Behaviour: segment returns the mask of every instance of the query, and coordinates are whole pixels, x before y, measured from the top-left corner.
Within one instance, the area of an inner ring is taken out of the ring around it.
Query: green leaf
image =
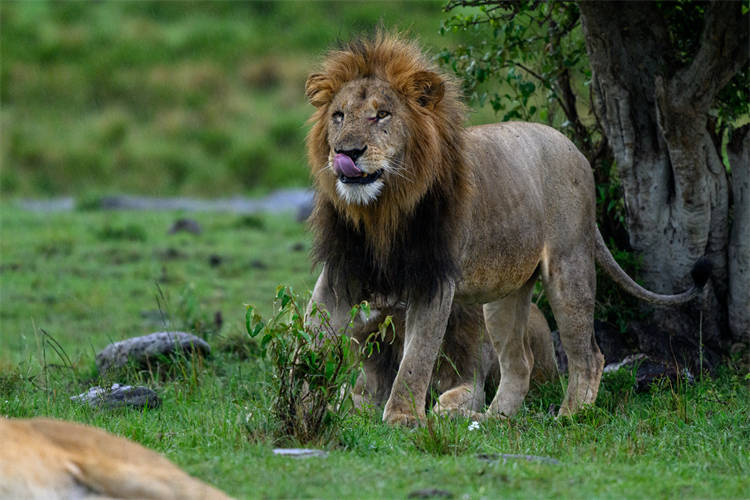
[[[245,322],[246,330],[251,336],[255,336],[251,333],[252,329],[251,326],[253,315],[254,310],[252,306],[248,305],[246,305]]]
[[[273,338],[273,336],[269,333],[268,333],[262,338],[261,343],[261,348],[264,349]]]
[[[298,337],[304,339],[307,343],[311,343],[312,340],[309,334],[306,330],[302,329],[296,329],[295,332]]]

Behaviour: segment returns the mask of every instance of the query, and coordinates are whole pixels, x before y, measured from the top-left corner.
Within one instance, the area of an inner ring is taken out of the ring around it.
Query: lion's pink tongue
[[[349,156],[342,153],[338,153],[334,158],[334,171],[338,174],[342,174],[347,177],[357,177],[361,176],[362,172],[355,164]]]

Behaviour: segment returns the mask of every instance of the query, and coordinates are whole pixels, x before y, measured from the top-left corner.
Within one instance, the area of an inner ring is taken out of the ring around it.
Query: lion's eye
[[[335,123],[339,123],[343,121],[344,115],[342,112],[338,111],[337,111],[332,114],[332,119]]]
[[[391,115],[392,114],[387,111],[383,110],[379,110],[376,116],[378,120],[381,120]]]

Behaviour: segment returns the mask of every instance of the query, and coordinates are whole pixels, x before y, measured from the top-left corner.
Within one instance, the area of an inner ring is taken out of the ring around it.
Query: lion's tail
[[[659,294],[645,289],[628,276],[615,260],[606,245],[597,227],[596,234],[596,260],[612,279],[626,291],[639,299],[658,305],[675,305],[687,302],[699,295],[702,289],[710,277],[713,265],[707,257],[702,257],[694,264],[691,274],[694,284],[691,288],[681,293],[672,295],[666,294]]]

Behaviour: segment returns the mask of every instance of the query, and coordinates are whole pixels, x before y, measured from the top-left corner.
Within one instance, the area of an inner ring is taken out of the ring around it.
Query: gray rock
[[[636,363],[640,361],[648,358],[645,354],[641,353],[630,355],[620,361],[615,363],[611,363],[605,366],[602,373],[612,373],[617,371],[622,368],[632,368]]]
[[[635,388],[636,392],[645,392],[649,390],[652,384],[662,379],[667,378],[674,382],[679,378],[688,383],[694,383],[694,377],[688,368],[677,365],[672,361],[664,361],[653,358],[643,353],[639,353],[634,355],[628,356],[620,362],[607,365],[604,369],[604,373],[612,373],[621,369],[625,369],[631,371],[635,370]]]
[[[502,461],[503,465],[509,460],[521,460],[529,462],[534,462],[552,465],[559,465],[560,463],[558,460],[550,457],[530,455],[510,454],[478,454],[477,458],[484,461],[493,462]]]
[[[154,391],[146,387],[138,386],[121,385],[115,383],[108,389],[97,386],[90,388],[88,392],[69,398],[73,401],[88,405],[94,407],[117,408],[128,406],[138,409],[148,408],[152,409],[157,408],[161,405],[161,399]]]
[[[328,453],[322,450],[316,449],[292,448],[277,448],[273,450],[274,455],[287,456],[287,457],[298,458],[323,457],[327,457]]]
[[[417,490],[413,491],[408,494],[407,498],[453,498],[454,494],[451,492],[446,490],[442,490],[435,488],[425,489]]]
[[[158,332],[117,342],[109,345],[96,355],[96,363],[100,373],[104,373],[110,370],[123,367],[131,361],[139,366],[146,366],[150,364],[158,363],[161,358],[180,352],[190,355],[196,352],[204,356],[210,355],[210,346],[203,340],[194,335],[183,332]]]
[[[193,219],[187,218],[180,218],[174,222],[168,231],[168,234],[174,234],[178,232],[188,232],[195,235],[200,235],[202,231],[202,227],[198,222]]]

